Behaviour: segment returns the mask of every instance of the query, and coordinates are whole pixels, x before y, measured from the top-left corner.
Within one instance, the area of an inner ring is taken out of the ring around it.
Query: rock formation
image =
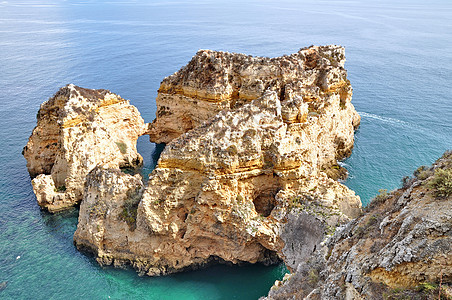
[[[145,125],[136,108],[117,95],[105,90],[90,90],[71,85],[62,88],[50,99],[42,104],[37,117],[38,123],[23,151],[39,205],[53,212],[80,203],[79,223],[73,239],[77,247],[94,253],[99,264],[119,266],[130,264],[142,274],[161,275],[199,267],[214,261],[234,263],[272,263],[281,259],[292,272],[281,282],[276,282],[267,299],[381,299],[384,295],[419,296],[423,289],[411,289],[420,284],[446,284],[438,292],[449,293],[452,279],[452,230],[452,153],[448,152],[430,168],[416,170],[415,178],[406,179],[403,189],[378,195],[362,215],[360,198],[336,180],[344,174],[336,161],[349,155],[353,146],[353,136],[360,119],[351,103],[352,89],[346,77],[344,49],[338,46],[311,46],[289,56],[266,58],[206,50],[199,51],[185,67],[162,81],[157,100],[157,117],[153,123]],[[146,186],[139,175],[132,176],[121,171],[123,167],[136,168],[143,160],[136,150],[136,139],[148,133],[153,141],[167,144]]]
[[[200,125],[224,109],[233,109],[262,96],[266,91],[271,90],[276,92],[280,101],[288,101],[283,107],[282,115],[287,123],[302,123],[308,114],[306,103],[311,114],[321,110],[330,95],[339,96],[341,108],[348,107],[352,116],[352,124],[357,127],[359,123],[359,116],[352,108],[350,104],[352,90],[349,82],[346,78],[344,47],[332,46],[313,46],[301,49],[297,53],[276,58],[254,57],[248,55],[208,50],[200,50],[185,67],[162,81],[156,101],[157,105],[156,119],[150,124],[149,131],[151,141],[158,143],[167,143],[182,134]],[[353,143],[353,135],[347,134],[347,140],[336,142],[344,144],[332,148],[342,151],[339,156],[343,157],[350,154],[350,150]],[[324,145],[327,152],[331,151],[330,145]]]
[[[414,178],[405,178],[404,187],[390,193],[384,191],[373,200],[363,215],[350,222],[325,242],[324,247],[318,249],[310,259],[298,260],[298,266],[295,273],[273,287],[267,299],[437,299],[440,294],[446,299],[452,299],[452,210],[452,152],[447,152],[430,168],[423,167],[417,170]]]
[[[27,160],[27,167],[30,174],[34,178],[32,182],[33,188],[40,206],[54,212],[80,203],[83,195],[84,186],[87,174],[98,165],[104,165],[112,168],[129,167],[134,168],[142,164],[142,159],[136,150],[136,139],[145,132],[144,122],[137,109],[119,96],[105,90],[94,90],[81,88],[73,85],[67,85],[59,90],[54,96],[42,104],[37,115],[37,125],[33,131],[26,146],[24,147],[23,154]]]
[[[337,160],[349,154],[353,145],[354,128],[359,124],[359,117],[350,102],[352,91],[343,66],[345,61],[343,48],[336,46],[302,48],[297,54],[273,59],[210,51],[200,51],[185,68],[164,80],[159,91],[157,119],[148,127],[153,141],[168,143],[144,190],[135,177],[106,168],[95,169],[89,174],[83,200],[80,209],[79,223],[74,239],[77,247],[92,250],[101,264],[131,264],[143,274],[154,275],[166,274],[200,266],[214,260],[231,262],[272,263],[278,258],[295,261],[299,255],[290,239],[294,235],[305,240],[309,248],[306,255],[315,249],[326,233],[339,224],[343,224],[360,213],[361,201],[349,189],[329,177],[337,167]],[[107,193],[108,186],[115,183],[123,188]]]

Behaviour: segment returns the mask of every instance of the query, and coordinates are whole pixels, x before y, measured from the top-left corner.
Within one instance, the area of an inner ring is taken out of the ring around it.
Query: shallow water
[[[21,151],[36,123],[35,117],[41,103],[68,82],[90,88],[106,88],[128,99],[138,108],[148,123],[154,118],[156,92],[161,80],[187,63],[198,49],[213,49],[267,56],[277,56],[291,53],[311,44],[340,44],[346,47],[347,67],[354,90],[353,102],[362,117],[352,156],[344,161],[350,175],[346,184],[360,195],[365,205],[381,188],[391,189],[400,186],[400,179],[422,164],[430,164],[447,149],[452,149],[452,108],[451,103],[452,59],[452,4],[449,0],[439,1],[236,1],[80,1],[49,0],[45,2],[25,0],[21,1],[0,1],[0,161],[2,168],[0,176],[0,282],[9,282],[0,293],[0,299],[216,299],[255,299],[265,294],[275,279],[281,278],[285,268],[260,266],[238,267],[216,266],[204,270],[160,278],[140,278],[133,271],[99,267],[90,257],[76,251],[72,243],[72,236],[76,226],[77,210],[53,215],[41,212],[37,206]],[[150,172],[155,164],[154,146],[141,137],[137,145],[145,160],[145,169]]]

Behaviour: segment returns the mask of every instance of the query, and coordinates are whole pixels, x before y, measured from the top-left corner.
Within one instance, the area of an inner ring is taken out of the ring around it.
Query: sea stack
[[[118,95],[112,93],[107,90],[95,90],[83,88],[70,84],[60,89],[52,98],[42,104],[37,115],[37,124],[22,152],[27,161],[27,167],[32,179],[33,188],[39,205],[51,212],[61,210],[79,204],[82,199],[87,174],[98,165],[103,165],[115,168],[126,167],[135,168],[141,165],[142,157],[137,153],[136,146],[137,138],[145,132],[144,122],[136,108]]]
[[[360,214],[361,201],[355,194],[336,180],[337,160],[349,154],[353,144],[354,131],[360,120],[351,102],[352,90],[343,67],[345,59],[343,48],[338,46],[305,48],[292,55],[270,59],[231,53],[203,50],[198,52],[187,66],[164,80],[159,90],[157,118],[148,128],[152,141],[168,143],[144,188],[128,176],[110,169],[98,170],[88,179],[85,197],[81,204],[79,223],[74,239],[77,247],[93,251],[101,264],[131,264],[142,274],[161,275],[201,266],[214,261],[235,263],[274,263],[281,259],[293,260],[295,256],[309,254],[332,229]],[[112,200],[105,194],[106,182],[128,181],[132,184]],[[308,249],[302,254],[292,249]],[[92,213],[94,208],[101,208],[98,213]]]
[[[153,276],[167,274],[195,268],[214,262],[271,264],[283,260],[291,270],[295,270],[299,261],[309,256],[336,227],[346,223],[361,213],[361,202],[356,194],[336,180],[344,174],[337,161],[349,155],[353,147],[354,133],[360,119],[351,102],[352,89],[344,68],[345,58],[343,46],[307,47],[293,54],[275,58],[253,57],[248,55],[207,50],[200,50],[185,67],[162,81],[157,100],[157,119],[145,125],[136,108],[118,96],[103,90],[89,90],[69,85],[43,104],[38,115],[38,123],[24,151],[30,173],[34,177],[33,184],[39,204],[52,212],[80,202],[79,222],[73,239],[77,247],[94,253],[100,264],[120,266],[130,264],[142,274]],[[140,165],[141,159],[135,148],[137,136],[148,133],[152,141],[167,144],[145,185],[139,175],[132,176],[121,171],[122,167]]]

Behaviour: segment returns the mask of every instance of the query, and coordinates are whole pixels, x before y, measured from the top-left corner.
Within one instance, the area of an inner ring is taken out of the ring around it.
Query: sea
[[[199,49],[210,49],[273,57],[296,52],[301,48],[312,45],[338,44],[345,46],[348,75],[354,90],[353,103],[362,118],[352,155],[341,163],[350,173],[345,183],[360,196],[364,206],[382,189],[391,190],[400,186],[402,177],[411,175],[418,166],[432,164],[446,149],[452,149],[452,0],[337,0],[240,0],[126,0],[0,0],[0,299],[256,299],[267,294],[274,281],[281,278],[287,271],[283,264],[267,267],[261,265],[237,266],[216,265],[206,269],[156,278],[140,277],[132,270],[99,266],[91,256],[77,251],[73,244],[73,234],[76,228],[78,211],[74,209],[52,215],[39,209],[21,151],[36,123],[36,115],[41,103],[49,98],[61,87],[69,83],[88,88],[103,88],[119,94],[138,108],[147,123],[155,119],[157,90],[162,79],[184,66]],[[145,162],[143,173],[152,172],[161,149],[142,136],[137,143]]]

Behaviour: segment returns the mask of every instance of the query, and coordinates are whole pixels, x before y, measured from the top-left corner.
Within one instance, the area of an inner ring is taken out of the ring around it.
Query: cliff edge
[[[404,186],[400,189],[390,192],[382,191],[366,208],[364,214],[355,219],[339,230],[324,243],[323,247],[317,250],[309,260],[299,260],[296,272],[276,284],[269,293],[267,299],[437,299],[452,299],[452,210],[452,152],[447,152],[430,167],[420,167],[411,178],[404,178]]]

